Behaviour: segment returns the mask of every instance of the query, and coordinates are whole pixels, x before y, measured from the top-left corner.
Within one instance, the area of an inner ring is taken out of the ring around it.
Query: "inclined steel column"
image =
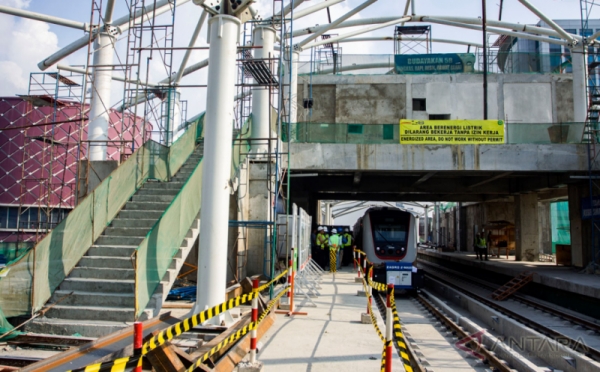
[[[271,137],[270,92],[269,86],[260,86],[252,88],[252,101],[251,150],[255,157],[259,157],[261,153],[266,155],[269,151],[269,140],[257,140]],[[254,59],[265,59],[274,57],[274,46],[276,35],[276,30],[271,27],[263,26],[256,26],[253,32],[253,46],[260,48],[254,49]],[[272,60],[265,60],[270,69]]]
[[[196,313],[225,301],[225,292],[227,268],[229,204],[231,188],[230,184],[232,152],[232,142],[234,115],[232,101],[235,94],[237,45],[239,38],[241,22],[238,18],[227,15],[217,15],[208,20],[209,40],[210,45],[206,113],[205,117],[204,164],[204,175],[202,182],[201,221],[198,260],[197,300],[192,312]]]

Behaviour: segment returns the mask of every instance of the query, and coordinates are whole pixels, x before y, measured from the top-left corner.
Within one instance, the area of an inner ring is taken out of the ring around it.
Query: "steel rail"
[[[444,323],[448,327],[452,329],[452,332],[456,334],[462,340],[471,336],[456,323],[440,311],[428,300],[423,295],[417,295],[417,300],[423,305],[438,319]],[[506,363],[497,357],[494,353],[489,350],[482,344],[473,345],[473,342],[469,342],[464,345],[473,349],[473,351],[481,354],[486,358],[489,363],[500,371],[505,372],[509,372],[514,371]]]
[[[427,370],[422,364],[419,357],[415,353],[410,342],[406,338],[405,342],[413,370],[414,371],[423,372],[427,372]],[[386,318],[386,310],[385,301],[383,298],[381,293],[375,290],[372,295],[374,299],[381,316],[385,324]],[[396,337],[394,332],[394,341],[393,343],[395,347],[397,352],[399,352],[398,345]]]
[[[473,298],[478,301],[511,318],[544,335],[556,341],[563,340],[569,341],[569,345],[564,345],[579,353],[587,356],[596,361],[600,361],[600,351],[591,347],[583,345],[578,341],[566,335],[525,317],[501,305],[497,302],[479,295],[473,292],[430,272],[426,272],[425,275],[430,277]]]
[[[563,319],[594,331],[600,334],[600,324],[595,323],[593,322],[554,308],[527,298],[522,295],[515,293],[510,298],[522,303]],[[464,281],[468,281],[469,283],[473,283],[483,288],[491,290],[492,292],[501,287],[482,280],[453,270],[431,262],[425,261],[420,261],[420,264],[433,267],[437,270],[445,271],[447,273],[455,277],[463,278]]]

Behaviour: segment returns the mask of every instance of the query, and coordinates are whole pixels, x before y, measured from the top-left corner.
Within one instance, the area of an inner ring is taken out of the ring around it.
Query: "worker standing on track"
[[[322,269],[325,269],[326,263],[326,250],[329,246],[328,243],[329,238],[324,227],[320,226],[316,237],[316,243],[317,247],[316,262],[320,265]]]
[[[342,252],[343,252],[340,256],[339,261],[345,266],[349,265],[351,262],[353,254],[352,253],[352,249],[353,239],[351,234],[348,228],[345,228],[342,237]],[[341,264],[340,267],[341,269]]]
[[[338,252],[341,248],[341,237],[337,233],[337,231],[334,227],[331,232],[331,236],[329,237],[330,259],[330,272],[334,274],[337,270],[337,264],[336,260]]]

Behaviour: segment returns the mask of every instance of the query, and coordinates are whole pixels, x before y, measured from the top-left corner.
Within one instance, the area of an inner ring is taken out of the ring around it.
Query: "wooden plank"
[[[250,323],[251,314],[249,313],[245,315],[236,323],[227,330],[222,333],[210,341],[198,348],[199,349],[190,355],[195,359],[200,357],[234,333],[241,329],[246,325]],[[216,360],[226,353],[233,345],[227,345],[218,352],[213,355],[212,360]]]
[[[243,290],[242,286],[240,284],[236,284],[226,289],[226,301],[228,301],[242,295],[244,293]]]
[[[177,348],[168,341],[165,342],[165,343],[150,351],[146,356],[146,357],[156,371],[167,372],[177,372],[186,368],[180,359],[177,350]],[[159,333],[157,332],[153,332],[153,336]]]
[[[250,345],[251,335],[247,334],[241,339],[227,353],[217,361],[213,370],[216,372],[231,372],[242,360],[246,356],[250,350]],[[274,312],[270,312],[272,313],[262,321],[257,330],[257,340],[260,340],[263,336],[275,322],[276,316]]]

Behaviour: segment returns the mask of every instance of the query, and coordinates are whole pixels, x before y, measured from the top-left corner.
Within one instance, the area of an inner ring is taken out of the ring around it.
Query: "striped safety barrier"
[[[142,356],[132,356],[130,357],[126,357],[107,362],[94,364],[84,367],[72,370],[66,371],[69,372],[124,372],[133,368],[137,367],[141,367],[142,363]]]

